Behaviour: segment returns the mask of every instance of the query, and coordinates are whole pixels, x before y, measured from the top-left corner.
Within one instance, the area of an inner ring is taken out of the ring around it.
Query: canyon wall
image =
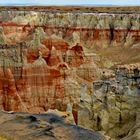
[[[119,65],[140,63],[140,57],[139,53],[140,49],[140,15],[136,13],[135,14],[99,13],[72,13],[36,11],[1,11],[0,14],[0,109],[10,111],[22,111],[26,112],[39,113],[47,111],[49,109],[57,109],[61,111],[70,111],[74,114],[75,122],[86,127],[90,124],[89,128],[90,128],[100,131],[106,131],[109,136],[118,137],[127,133],[128,133],[128,129],[122,134],[114,134],[114,131],[110,132],[110,129],[120,129],[120,127],[114,128],[113,126],[109,127],[104,124],[100,124],[107,120],[102,121],[105,115],[112,115],[107,112],[114,112],[116,119],[112,125],[120,123],[120,119],[123,123],[123,118],[129,111],[127,108],[121,115],[121,108],[123,97],[126,102],[138,100],[138,98],[127,96],[129,93],[129,86],[126,95],[120,95],[120,90],[116,95],[115,91],[109,91],[113,83],[121,88],[125,88],[122,84],[118,84],[116,79],[115,81],[108,81],[109,78],[115,79],[114,69]],[[98,93],[93,87],[93,82],[102,79],[108,79],[101,81],[97,82],[99,90],[102,90]],[[103,105],[105,109],[99,114],[100,109],[96,109],[96,101]],[[115,105],[115,109],[109,108],[109,110],[105,108],[111,101],[111,106],[118,103],[118,106]],[[103,92],[105,89],[101,87],[106,84],[110,86],[107,91]],[[104,101],[97,98],[100,94]],[[136,93],[140,92],[138,88],[136,88]],[[108,102],[107,98],[112,98],[109,103]],[[92,116],[94,111],[96,117]],[[121,90],[121,94],[125,90]],[[106,93],[110,97],[106,97]],[[137,106],[137,102],[133,104]],[[85,120],[81,121],[83,117]],[[107,125],[110,123],[106,121]],[[92,126],[94,121],[94,125],[98,126]],[[133,111],[133,105],[131,109]],[[103,116],[102,118],[97,116]]]
[[[139,104],[140,96],[140,64],[136,63],[138,64],[122,65],[118,66],[114,71],[114,77],[107,77],[107,79],[104,75],[100,80],[94,81],[93,86],[93,95],[90,99],[88,96],[81,101],[79,105],[79,125],[85,126],[91,129],[95,130],[100,131],[104,134],[109,136],[112,138],[120,140],[120,139],[125,140],[134,140],[132,139],[139,140],[140,138],[139,128],[140,124],[139,122],[140,112],[140,102]]]

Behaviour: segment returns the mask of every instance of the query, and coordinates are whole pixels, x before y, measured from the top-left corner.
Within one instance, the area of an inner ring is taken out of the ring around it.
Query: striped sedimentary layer
[[[114,65],[122,63],[139,61],[139,57],[137,53],[139,49],[140,31],[140,18],[139,14],[114,14],[104,13],[100,14],[96,13],[68,13],[21,11],[1,11],[0,14],[0,86],[0,108],[6,110],[37,112],[42,112],[46,111],[50,108],[56,108],[63,111],[68,110],[72,111],[77,122],[77,107],[81,97],[82,91],[85,91],[89,96],[92,95],[92,82],[102,76],[103,69],[108,69],[114,66]]]

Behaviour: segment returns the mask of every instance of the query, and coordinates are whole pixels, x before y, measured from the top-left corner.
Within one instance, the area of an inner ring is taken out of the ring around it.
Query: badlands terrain
[[[101,140],[105,139],[110,140],[140,140],[140,125],[139,121],[140,115],[140,50],[140,7],[19,7],[0,7],[0,97],[0,136],[4,139],[50,139],[91,140]],[[64,123],[63,118],[66,118],[70,115],[72,120]],[[59,112],[56,116],[55,112]],[[59,115],[63,113],[67,115]],[[66,133],[61,132],[66,131]]]

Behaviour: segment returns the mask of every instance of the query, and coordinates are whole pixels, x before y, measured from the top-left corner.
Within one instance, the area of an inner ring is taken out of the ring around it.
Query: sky
[[[35,5],[33,4],[37,5],[35,4],[42,5],[139,5],[140,7],[140,0],[0,0],[0,5],[18,4],[22,5],[26,4],[30,4]]]

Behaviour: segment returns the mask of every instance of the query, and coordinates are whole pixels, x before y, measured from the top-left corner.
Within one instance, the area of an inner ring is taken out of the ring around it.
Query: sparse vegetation
[[[98,7],[99,6],[0,6],[0,10],[31,10],[40,11],[44,10],[46,11],[61,12],[140,12],[140,6],[124,6],[126,7],[122,6],[110,6],[106,7],[102,6]]]

